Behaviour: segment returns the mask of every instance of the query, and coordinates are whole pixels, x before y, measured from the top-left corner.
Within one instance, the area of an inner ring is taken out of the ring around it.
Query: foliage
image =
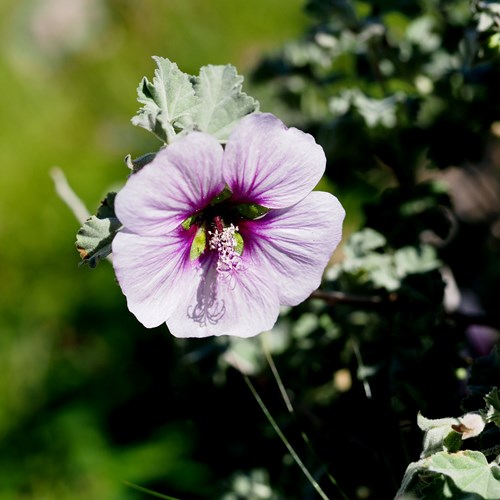
[[[138,101],[144,105],[131,122],[152,132],[165,143],[170,143],[180,131],[198,130],[209,133],[224,142],[237,121],[248,114],[258,110],[258,102],[241,91],[243,79],[232,65],[220,66],[211,65],[202,67],[198,77],[193,77],[180,71],[175,63],[160,57],[155,57],[157,68],[153,82],[143,79],[138,89]]]

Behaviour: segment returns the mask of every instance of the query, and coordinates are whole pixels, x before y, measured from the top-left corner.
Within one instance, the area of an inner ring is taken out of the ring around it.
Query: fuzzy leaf
[[[189,116],[199,105],[199,100],[196,96],[188,74],[181,72],[176,64],[167,59],[159,57],[153,57],[157,64],[157,68],[152,83],[145,76],[138,87],[138,101],[144,105],[132,119],[132,123],[152,132],[161,140],[166,143],[171,143],[178,129],[184,128],[189,121]]]
[[[95,268],[100,260],[108,256],[111,252],[111,244],[116,232],[120,229],[121,225],[114,212],[114,199],[117,193],[109,193],[98,209],[97,215],[89,218],[84,224],[77,234],[76,246],[82,260],[81,264],[88,264],[90,268]]]
[[[199,76],[193,79],[196,94],[202,105],[195,110],[194,121],[198,129],[213,135],[222,142],[226,141],[231,131],[240,119],[249,114],[259,110],[259,102],[241,91],[243,81],[243,77],[237,74],[236,68],[231,65],[209,65],[201,68]]]
[[[494,463],[489,464],[485,456],[481,452],[475,451],[468,450],[452,454],[445,452],[440,452],[433,455],[428,459],[427,466],[428,470],[443,474],[452,479],[456,487],[464,492],[476,494],[487,500],[496,500],[500,498],[500,466]]]
[[[460,424],[459,420],[455,418],[428,419],[419,414],[418,413],[417,422],[420,429],[424,431],[423,446],[423,450],[421,454],[421,458],[428,457],[434,453],[443,451],[444,450],[449,450],[448,445],[455,447],[457,441],[450,436],[450,434],[456,434],[460,436],[452,427],[452,425]]]

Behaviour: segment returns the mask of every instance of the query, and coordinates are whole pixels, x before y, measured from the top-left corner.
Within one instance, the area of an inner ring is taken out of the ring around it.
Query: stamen
[[[220,278],[224,279],[230,277],[232,271],[240,269],[242,265],[241,262],[241,257],[236,251],[238,243],[235,234],[238,230],[238,227],[231,224],[229,227],[223,227],[221,231],[217,226],[214,231],[208,231],[209,239],[209,249],[218,251],[217,271]]]

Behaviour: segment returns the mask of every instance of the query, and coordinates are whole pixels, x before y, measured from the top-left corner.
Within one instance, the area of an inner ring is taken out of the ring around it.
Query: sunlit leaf
[[[168,143],[172,141],[176,133],[176,127],[178,120],[183,119],[183,125],[186,125],[186,118],[192,111],[200,105],[195,93],[188,74],[181,72],[176,64],[167,59],[159,57],[154,57],[158,67],[155,71],[155,75],[151,83],[145,76],[138,87],[138,101],[144,105],[132,119],[133,124],[144,128],[155,134],[163,142]]]
[[[202,105],[197,108],[192,119],[199,130],[212,134],[221,141],[227,140],[230,132],[240,119],[248,114],[258,111],[259,103],[242,91],[243,77],[237,74],[236,68],[231,65],[209,65],[201,68],[199,76],[193,79],[195,92]]]
[[[482,452],[467,450],[462,452],[454,453],[440,452],[435,454],[430,457],[427,463],[428,470],[446,475],[451,478],[456,486],[464,492],[480,495],[484,500],[498,500],[500,497],[500,467],[495,463],[489,464]]]
[[[454,418],[429,419],[418,413],[417,422],[420,429],[424,431],[423,448],[421,455],[421,459],[427,457],[437,452],[449,450],[448,445],[455,446],[456,444],[455,440],[450,440],[450,435],[453,434],[457,435],[460,441],[460,434],[453,430],[452,425],[456,425],[460,423],[458,419]]]

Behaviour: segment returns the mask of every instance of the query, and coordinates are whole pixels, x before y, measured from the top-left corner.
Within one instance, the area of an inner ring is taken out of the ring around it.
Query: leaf
[[[452,454],[445,452],[440,452],[433,455],[428,459],[427,466],[428,470],[446,475],[452,479],[457,488],[464,492],[476,494],[487,500],[498,500],[500,497],[500,466],[494,463],[489,464],[485,456],[481,452],[475,451],[468,450]]]
[[[193,110],[199,106],[199,100],[196,96],[189,75],[180,71],[176,64],[167,59],[156,56],[152,58],[158,63],[152,83],[145,76],[138,87],[138,101],[144,105],[132,119],[133,124],[144,128],[155,134],[159,139],[166,143],[170,143],[175,136],[176,130],[185,127]]]
[[[365,228],[351,235],[347,243],[345,251],[349,253],[353,257],[364,257],[368,251],[379,249],[386,244],[386,240],[384,236],[378,232],[370,228]]]
[[[111,243],[117,231],[121,228],[121,224],[114,212],[114,199],[117,193],[109,193],[100,206],[96,215],[89,218],[77,233],[76,246],[82,260],[81,264],[88,264],[90,268],[95,268],[100,260],[108,256],[111,252]]]
[[[495,387],[494,389],[487,394],[484,398],[487,404],[487,410],[486,417],[488,422],[494,422],[497,427],[500,427],[500,394],[499,389]]]
[[[249,114],[258,111],[259,107],[258,101],[241,91],[243,81],[243,77],[237,74],[236,68],[231,65],[209,65],[201,68],[199,76],[193,79],[196,94],[202,104],[195,110],[194,121],[198,129],[213,135],[222,142],[226,141],[231,131],[240,119]]]
[[[456,434],[460,436],[452,427],[452,425],[460,424],[459,420],[455,418],[429,419],[426,418],[419,413],[417,417],[417,423],[420,429],[424,431],[423,445],[423,449],[420,457],[423,458],[430,456],[434,453],[449,450],[448,446],[452,447],[456,450],[457,441],[449,434]]]
[[[422,245],[419,247],[404,247],[395,251],[394,258],[396,268],[396,272],[399,277],[406,277],[408,274],[423,273],[439,268],[441,264],[437,257],[437,254],[435,249],[429,245]]]

